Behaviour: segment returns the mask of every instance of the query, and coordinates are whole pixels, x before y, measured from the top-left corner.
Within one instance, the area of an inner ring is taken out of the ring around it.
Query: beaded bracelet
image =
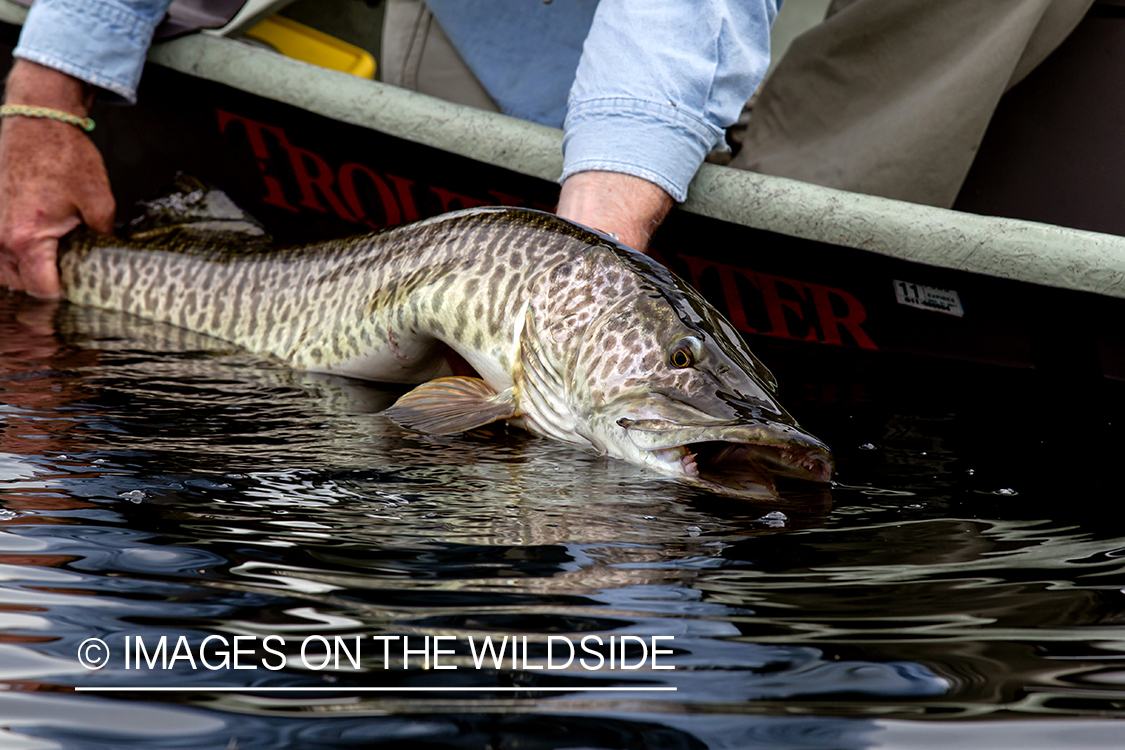
[[[10,104],[0,106],[0,118],[8,116],[19,116],[52,119],[75,125],[87,132],[93,131],[95,124],[90,117],[83,118],[73,114],[59,110],[29,105]]]

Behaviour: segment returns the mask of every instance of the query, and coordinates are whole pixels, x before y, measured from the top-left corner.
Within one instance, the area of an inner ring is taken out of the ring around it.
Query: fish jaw
[[[799,427],[771,422],[745,423],[683,424],[666,420],[621,418],[616,421],[616,434],[607,443],[608,452],[644,465],[681,481],[721,495],[749,500],[777,500],[776,478],[781,477],[817,484],[827,484],[831,479],[834,467],[830,452],[822,442]]]

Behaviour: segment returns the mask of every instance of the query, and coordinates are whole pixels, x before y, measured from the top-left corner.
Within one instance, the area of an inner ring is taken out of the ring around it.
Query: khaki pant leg
[[[1001,95],[1043,60],[1076,26],[1094,0],[846,0],[834,3],[827,20],[797,38],[760,91],[741,149],[730,165],[852,191],[947,207],[956,197]]]
[[[434,96],[449,101],[491,111],[499,111],[498,107],[462,59],[422,0],[387,0],[382,41],[381,80],[387,83]]]

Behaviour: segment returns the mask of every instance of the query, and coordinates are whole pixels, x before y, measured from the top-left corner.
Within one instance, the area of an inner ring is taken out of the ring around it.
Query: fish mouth
[[[796,426],[775,423],[707,425],[686,425],[656,420],[635,420],[623,419],[618,421],[636,447],[649,453],[655,466],[689,483],[726,496],[757,500],[778,500],[777,479],[822,485],[831,481],[834,465],[830,451],[821,441]]]

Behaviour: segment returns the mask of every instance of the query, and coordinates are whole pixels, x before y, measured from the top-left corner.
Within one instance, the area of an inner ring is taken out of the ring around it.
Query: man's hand
[[[87,135],[75,125],[54,120],[14,116],[4,118],[0,128],[0,284],[40,297],[58,297],[61,293],[56,262],[58,240],[82,223],[98,231],[112,234],[115,206],[102,157]],[[52,108],[86,117],[95,96],[88,85],[63,73],[23,60],[17,60],[8,81],[5,100],[7,104],[26,104]]]
[[[621,242],[645,253],[652,234],[663,220],[673,205],[672,197],[658,186],[644,179],[620,173],[599,171],[588,171],[574,174],[567,178],[562,186],[557,212],[559,216],[617,236]]]

